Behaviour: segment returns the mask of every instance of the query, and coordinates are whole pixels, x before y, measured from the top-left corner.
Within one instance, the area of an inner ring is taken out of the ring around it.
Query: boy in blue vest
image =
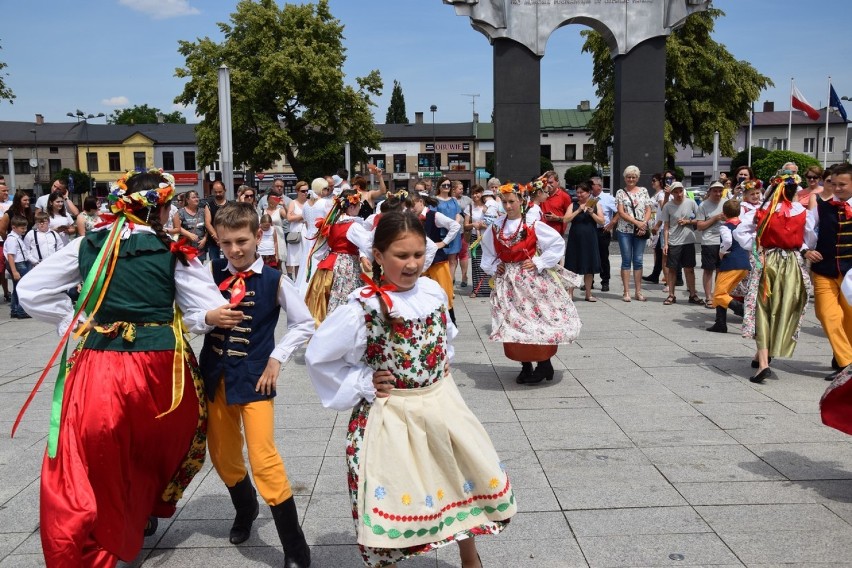
[[[217,328],[206,336],[200,358],[200,365],[209,402],[208,447],[213,465],[228,488],[236,513],[230,533],[230,543],[240,544],[249,538],[253,522],[259,513],[255,490],[249,478],[243,456],[241,426],[245,431],[246,444],[253,477],[259,492],[270,508],[285,554],[285,567],[290,568],[310,567],[310,551],[300,527],[296,507],[284,464],[274,442],[274,406],[275,388],[281,365],[312,336],[315,327],[312,316],[293,283],[276,270],[264,265],[256,249],[261,235],[257,213],[250,203],[229,203],[218,210],[215,220],[215,227],[224,258],[211,260],[211,269],[215,281],[231,303],[237,303],[245,315],[242,324],[230,330]],[[287,313],[288,331],[276,346],[274,334],[281,309]]]
[[[740,204],[738,200],[731,199],[724,203],[722,211],[726,221],[720,228],[720,236],[721,240],[720,253],[721,260],[716,277],[713,301],[716,308],[716,316],[715,323],[706,331],[721,333],[727,333],[727,311],[729,307],[736,315],[743,317],[744,313],[744,306],[742,302],[732,298],[730,294],[744,278],[748,276],[750,265],[748,253],[731,235],[739,224]]]
[[[844,368],[852,363],[852,308],[841,291],[841,285],[847,272],[852,268],[852,171],[852,167],[848,163],[832,166],[832,182],[835,188],[833,198],[826,200],[812,194],[809,214],[816,228],[817,238],[815,242],[806,242],[804,258],[810,261],[814,290],[815,312],[831,345],[833,353],[832,365],[834,369],[824,380],[834,380]]]

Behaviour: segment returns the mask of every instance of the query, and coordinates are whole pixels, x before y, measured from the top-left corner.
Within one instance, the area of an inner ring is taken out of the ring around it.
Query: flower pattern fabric
[[[396,378],[395,389],[414,389],[426,387],[442,380],[447,352],[446,340],[448,316],[445,305],[423,318],[408,320],[393,320],[386,322],[380,313],[365,306],[365,319],[367,330],[367,347],[364,359],[371,368],[391,370]],[[358,546],[365,565],[372,567],[388,566],[410,557],[427,553],[452,542],[478,535],[499,533],[507,523],[488,521],[476,528],[458,533],[441,541],[407,548],[389,549]],[[352,506],[353,518],[358,522],[358,491],[360,458],[367,422],[372,404],[364,400],[354,408],[348,426],[346,456],[348,472],[347,478]],[[430,502],[434,504],[434,497],[430,495],[417,495],[416,499],[431,507]],[[374,490],[376,499],[383,499],[388,496],[381,485]],[[415,496],[404,494],[403,505],[410,505]],[[443,491],[439,488],[434,496],[440,501],[443,497]]]

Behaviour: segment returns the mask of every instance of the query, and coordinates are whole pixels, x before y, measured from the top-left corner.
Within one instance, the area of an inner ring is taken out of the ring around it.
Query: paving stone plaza
[[[555,380],[535,385],[516,385],[519,365],[504,358],[501,345],[487,341],[490,324],[488,301],[457,294],[456,312],[461,326],[452,373],[466,401],[484,424],[508,469],[520,511],[502,535],[477,539],[485,567],[806,566],[852,566],[852,438],[820,424],[818,401],[825,388],[831,352],[810,305],[794,360],[773,360],[775,377],[758,386],[747,381],[754,344],[739,337],[739,318],[730,317],[728,335],[706,333],[715,312],[687,303],[682,289],[676,305],[664,306],[661,286],[648,286],[648,303],[622,303],[619,282],[610,293],[597,293],[598,303],[577,302],[583,325],[578,343],[559,348]],[[301,351],[282,371],[278,390],[276,439],[283,454],[316,568],[360,567],[346,486],[344,447],[348,416],[321,407],[307,378]],[[38,524],[39,468],[46,441],[53,373],[36,399],[15,439],[8,438],[13,419],[58,341],[53,328],[31,320],[10,320],[4,305],[0,327],[0,568],[42,566]],[[263,506],[251,540],[236,548],[227,542],[233,512],[228,493],[208,462],[185,494],[174,519],[165,520],[132,565],[150,567],[280,566],[284,559],[268,509]],[[402,563],[405,568],[459,567],[457,546]]]

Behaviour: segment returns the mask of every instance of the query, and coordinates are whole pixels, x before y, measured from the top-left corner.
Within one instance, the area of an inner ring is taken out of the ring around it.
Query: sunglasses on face
[[[253,194],[244,194],[243,196],[246,198],[253,199],[255,196],[255,194],[251,193]]]
[[[441,188],[447,188],[451,187],[450,184],[445,183],[440,185]]]
[[[812,180],[816,180],[820,179],[819,176],[806,176],[807,179]]]
[[[307,193],[310,191],[308,190],[299,190],[299,193]]]

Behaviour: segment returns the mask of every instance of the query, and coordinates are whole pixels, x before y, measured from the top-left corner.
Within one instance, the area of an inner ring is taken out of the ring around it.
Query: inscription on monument
[[[457,14],[469,17],[474,28],[488,37],[490,41],[504,38],[513,40],[525,46],[538,56],[543,56],[547,40],[556,29],[569,24],[578,23],[595,29],[607,40],[613,56],[625,54],[638,44],[650,38],[668,35],[675,28],[681,25],[690,14],[707,9],[711,0],[443,0],[447,4],[453,5]]]

